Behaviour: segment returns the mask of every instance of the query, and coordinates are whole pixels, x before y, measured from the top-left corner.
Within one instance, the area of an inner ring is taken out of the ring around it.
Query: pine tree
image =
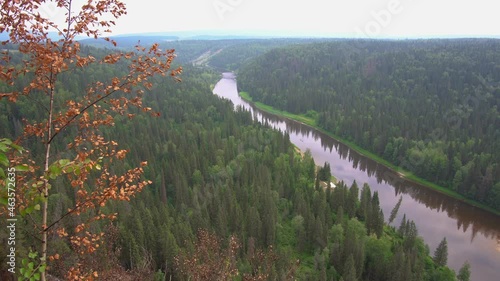
[[[402,202],[403,197],[401,195],[398,202],[392,210],[389,219],[388,224],[391,224],[394,220],[396,217],[399,210],[400,206]]]
[[[319,171],[315,181],[315,189],[318,190],[320,189],[320,178]]]
[[[470,279],[471,272],[470,271],[470,265],[467,260],[460,269],[458,274],[457,276],[457,280],[460,281],[469,281]]]
[[[357,281],[356,272],[356,270],[353,255],[352,257],[352,253],[347,259],[347,260],[344,266],[344,270],[342,276],[345,281]]]
[[[377,232],[381,234],[383,228],[383,224],[384,220],[383,217],[383,213],[381,213],[381,210],[379,200],[378,193],[379,192],[375,191],[371,200],[371,209],[367,209],[367,227],[368,233],[375,233]]]
[[[406,235],[405,234],[405,231],[407,222],[406,218],[406,214],[405,213],[401,221],[400,225],[398,229],[398,234],[402,236]]]
[[[404,277],[404,269],[406,261],[407,258],[406,258],[403,247],[397,245],[393,256],[392,257],[391,264],[389,268],[392,268],[389,272],[390,276],[390,281],[398,281],[405,280]]]
[[[330,182],[331,174],[331,168],[329,163],[327,162],[325,162],[324,166],[320,168],[319,167],[317,178],[319,178],[320,181],[323,181]]]
[[[355,216],[359,199],[359,189],[356,182],[355,180],[349,190],[349,193],[347,198],[346,207],[346,212],[349,217],[349,218],[353,218]]]
[[[339,224],[343,224],[344,222],[344,211],[342,206],[339,206],[337,212],[336,223]]]
[[[434,253],[434,262],[439,266],[445,266],[447,265],[448,253],[448,249],[446,237],[445,236],[436,249]]]
[[[360,220],[366,221],[367,219],[367,214],[371,208],[371,191],[369,185],[365,183],[363,186],[361,193],[360,205],[357,211],[357,215]]]
[[[379,209],[379,211],[377,215],[376,222],[374,228],[374,232],[377,236],[377,238],[379,238],[381,237],[383,233],[384,221],[384,215],[382,209]]]
[[[403,244],[405,251],[411,251],[416,244],[417,239],[418,235],[418,230],[414,222],[415,221],[410,221],[408,220],[406,224],[405,232],[404,237],[404,242]]]

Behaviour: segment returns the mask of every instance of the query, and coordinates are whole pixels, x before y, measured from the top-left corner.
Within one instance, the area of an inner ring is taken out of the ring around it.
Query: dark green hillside
[[[272,50],[246,64],[239,72],[239,85],[241,90],[249,92],[253,99],[282,110],[315,116],[317,125],[324,129],[365,148],[420,177],[500,210],[500,115],[498,110],[500,105],[500,40],[468,39],[455,40],[385,41],[353,40],[293,46]]]
[[[315,41],[317,42],[321,40],[317,39],[260,39],[262,40],[255,39],[253,40],[242,40],[234,41],[235,44],[228,45],[227,47],[222,49],[219,53],[215,54],[210,60],[209,65],[220,71],[237,71],[239,68],[250,60],[272,49],[289,45],[304,44]]]

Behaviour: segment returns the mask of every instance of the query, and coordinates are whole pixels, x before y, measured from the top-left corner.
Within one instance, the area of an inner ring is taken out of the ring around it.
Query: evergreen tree
[[[359,199],[359,189],[357,185],[356,181],[354,181],[349,190],[349,193],[347,198],[346,207],[345,211],[349,218],[353,218],[355,216]]]
[[[436,249],[434,253],[434,262],[439,266],[445,266],[447,265],[448,253],[448,249],[446,237],[445,236]]]
[[[470,264],[466,261],[460,269],[458,274],[457,276],[457,280],[460,281],[469,281],[470,279],[471,272],[470,271]]]
[[[320,181],[325,181],[328,183],[330,182],[331,176],[331,168],[329,163],[327,162],[325,162],[324,166],[320,168],[319,167],[318,174],[317,178],[318,177]]]
[[[367,214],[371,208],[371,191],[369,185],[365,183],[362,188],[361,193],[360,205],[357,211],[357,216],[358,216],[360,220],[366,221],[367,219]]]
[[[403,243],[404,249],[407,253],[408,252],[412,251],[416,244],[418,237],[418,230],[414,221],[407,221],[405,225],[406,225],[404,235],[404,239]]]
[[[398,230],[398,234],[402,236],[406,235],[405,234],[405,231],[407,222],[406,218],[406,214],[404,214],[399,227]]]
[[[353,256],[351,253],[347,259],[344,266],[344,270],[342,276],[345,281],[355,281],[359,280],[357,278],[355,265]]]
[[[390,281],[400,281],[405,280],[404,277],[404,269],[406,258],[404,251],[402,247],[398,245],[393,256],[392,255],[391,266],[390,264],[391,271],[389,272],[390,276]]]
[[[398,201],[398,202],[392,210],[388,221],[388,224],[391,224],[396,217],[399,210],[400,206],[402,202],[403,197],[401,195]]]
[[[337,214],[336,221],[337,224],[342,224],[343,226],[344,222],[344,211],[342,206],[339,206],[337,210]]]
[[[374,233],[376,234],[377,238],[379,238],[381,237],[383,233],[384,223],[384,215],[382,209],[379,209],[379,212],[377,213],[376,222],[374,226]]]
[[[383,229],[384,218],[383,217],[383,213],[380,207],[379,199],[377,190],[375,191],[371,200],[370,209],[368,209],[367,216],[367,227],[368,233],[378,233],[377,235],[381,234],[381,233]]]

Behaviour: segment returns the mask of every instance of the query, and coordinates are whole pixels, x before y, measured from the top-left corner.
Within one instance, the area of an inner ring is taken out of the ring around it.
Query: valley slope
[[[495,209],[500,210],[500,115],[498,111],[500,104],[500,41],[484,39],[381,41],[365,40],[347,40],[291,46],[274,49],[250,61],[238,70],[240,89],[249,93],[253,100],[291,113],[309,116],[319,127],[363,148],[423,179],[444,187]]]

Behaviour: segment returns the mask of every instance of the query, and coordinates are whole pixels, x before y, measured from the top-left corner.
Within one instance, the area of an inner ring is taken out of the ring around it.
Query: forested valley
[[[161,114],[157,118],[130,108],[130,115],[116,115],[113,126],[103,127],[100,132],[106,139],[119,141],[120,147],[129,151],[124,162],[116,162],[113,168],[118,173],[147,161],[143,177],[153,182],[130,201],[112,202],[94,213],[117,213],[116,219],[94,221],[90,230],[104,235],[101,247],[91,254],[82,255],[74,249],[67,236],[50,233],[49,255],[63,258],[49,261],[48,274],[62,279],[70,267],[77,265],[86,270],[97,270],[102,280],[385,280],[456,280],[456,274],[446,266],[446,239],[439,248],[432,252],[419,237],[415,223],[405,218],[397,229],[384,223],[396,214],[383,214],[377,192],[372,193],[368,184],[347,186],[341,182],[334,188],[323,188],[319,180],[330,181],[330,168],[326,165],[319,170],[308,152],[298,153],[285,133],[279,132],[253,121],[250,112],[234,109],[232,104],[213,95],[210,89],[221,75],[207,68],[185,65],[181,83],[162,78],[154,78],[152,88],[144,94],[144,105]],[[271,100],[293,104],[292,88],[285,89],[285,85],[322,89],[326,84],[319,83],[300,59],[305,54],[299,49],[289,54],[273,51],[266,55],[281,58],[279,70],[255,63],[241,71],[247,89],[257,98],[260,91],[249,84],[264,88],[268,79],[282,83],[264,102],[272,104]],[[490,173],[491,181],[498,182],[493,153],[499,153],[493,147],[485,148],[484,142],[498,146],[488,136],[496,127],[481,129],[471,125],[465,129],[482,131],[479,139],[459,141],[460,130],[455,129],[456,141],[435,140],[438,144],[431,152],[443,150],[445,165],[434,168],[446,170],[440,176],[450,176],[447,159],[450,155],[460,163],[450,166],[467,172],[457,188],[464,188],[474,173]],[[47,103],[47,96],[40,95],[33,99],[21,96],[15,104],[4,99],[0,101],[0,137],[14,140],[22,136],[23,120],[45,120],[40,105]],[[97,65],[88,69],[62,75],[55,103],[61,103],[82,92],[85,87],[97,79],[112,78],[125,71],[127,64],[116,64],[111,66]],[[354,104],[345,104],[340,114],[332,108],[298,107],[283,107],[290,111],[317,110],[319,124],[334,124],[355,130],[369,128],[363,115],[374,111],[358,109],[350,116],[358,99],[346,94],[345,98]],[[68,179],[59,177],[51,182],[49,224],[73,205],[77,195]],[[19,216],[18,247],[20,256],[27,256],[29,252],[38,250],[37,231],[27,222],[40,220],[40,213],[34,211],[27,216]],[[430,144],[419,140],[393,139],[384,131],[380,131],[393,149],[382,148],[396,158],[401,150],[431,149]],[[53,143],[55,156],[68,158],[76,157],[65,147],[74,128],[68,128],[69,132]],[[88,214],[58,221],[58,226],[72,234]],[[43,157],[41,144],[27,138],[22,144],[34,158]],[[360,127],[336,122],[328,113],[341,115],[347,120],[357,117]],[[338,106],[340,102],[330,103],[330,93],[318,91],[318,105]],[[105,56],[108,50],[85,46],[81,51],[97,57]],[[307,82],[292,84],[290,70],[296,74],[311,75]],[[100,178],[99,170],[91,173],[86,188],[92,190],[92,184]],[[0,250],[1,270],[5,272],[7,249],[3,246]],[[459,280],[468,280],[469,266],[465,265],[458,275]],[[476,117],[478,122],[496,112],[491,108]],[[486,179],[485,187],[477,186],[485,195],[494,192]],[[296,98],[302,106],[314,100],[310,90],[306,99]],[[328,45],[313,45],[306,48],[323,52]],[[376,90],[366,108],[377,105]],[[252,73],[250,67],[268,67],[266,71]],[[377,134],[369,132],[365,135],[368,143]],[[287,68],[287,60],[294,61],[295,69]],[[324,57],[309,70],[325,64]],[[0,232],[2,243],[7,239],[6,232]],[[426,134],[410,131],[417,138]],[[394,93],[392,99],[405,101]],[[382,83],[373,76],[373,84]],[[0,83],[2,91],[9,87]],[[484,106],[482,98],[476,105]]]
[[[376,40],[337,40],[333,42],[317,43],[276,48],[244,64],[238,71],[239,89],[248,93],[255,100],[282,110],[312,118],[317,126],[347,141],[352,142],[423,179],[449,189],[494,209],[500,210],[500,115],[498,109],[500,105],[500,41],[492,39],[437,39],[433,40],[380,41]]]
[[[128,49],[132,48],[139,42],[142,44],[150,44],[158,42],[161,48],[177,50],[177,56],[176,61],[182,64],[208,65],[209,67],[218,71],[235,71],[253,58],[263,54],[275,48],[292,45],[326,41],[327,39],[289,38],[271,39],[243,39],[199,40],[173,40],[165,37],[149,36],[127,36],[123,37],[113,37],[117,42],[119,49]],[[109,47],[109,43],[104,40],[85,39],[80,41],[85,45],[101,48]]]

